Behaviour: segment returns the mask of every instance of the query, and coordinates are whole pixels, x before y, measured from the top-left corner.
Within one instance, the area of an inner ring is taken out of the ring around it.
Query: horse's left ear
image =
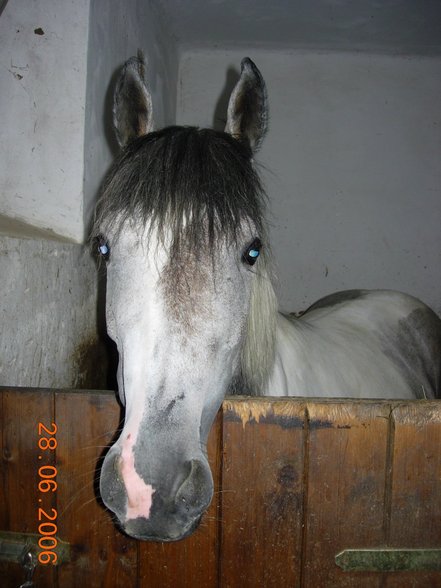
[[[227,120],[225,131],[240,140],[247,140],[253,151],[255,151],[259,149],[267,129],[268,115],[268,106],[266,86],[262,76],[259,70],[250,58],[244,58],[241,63],[241,75],[230,97],[228,108]]]
[[[114,95],[113,118],[114,125],[118,142],[121,147],[125,147],[132,140],[143,135],[147,134],[153,130],[152,102],[151,95],[144,80],[145,72],[145,64],[143,55],[140,51],[137,57],[130,58],[124,65],[117,82]]]

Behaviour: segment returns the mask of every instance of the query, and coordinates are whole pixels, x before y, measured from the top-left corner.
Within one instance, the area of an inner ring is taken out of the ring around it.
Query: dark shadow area
[[[97,269],[97,296],[96,323],[98,338],[98,346],[100,350],[100,356],[96,358],[94,387],[102,388],[117,391],[117,378],[118,354],[116,345],[107,334],[105,313],[106,305],[106,271],[105,264],[97,257],[97,253],[93,249],[91,253],[94,258]],[[121,65],[115,69],[108,85],[105,96],[102,122],[104,135],[111,151],[112,157],[116,158],[120,151],[114,130],[113,121],[113,98],[116,83],[121,71]],[[98,199],[104,182],[108,172],[107,170],[100,185],[95,198],[95,203]],[[94,219],[93,214],[88,229],[88,234],[91,235]]]
[[[3,11],[7,4],[8,0],[0,0],[0,18],[1,16],[1,15]]]
[[[97,321],[98,333],[106,348],[107,355],[106,388],[117,391],[117,381],[118,353],[116,345],[113,341],[107,334],[106,327],[105,311],[106,307],[106,270],[104,264],[100,264],[98,259],[97,265],[99,266],[98,277]],[[113,121],[113,108],[114,94],[117,81],[121,73],[122,64],[116,68],[112,75],[105,94],[103,116],[103,125],[105,137],[111,151],[113,159],[117,157],[121,150],[116,138]],[[103,181],[105,180],[108,172],[105,173]]]
[[[105,314],[106,310],[106,270],[104,265],[97,260],[98,271],[97,284],[98,291],[97,296],[97,330],[100,343],[105,349],[104,367],[103,374],[103,383],[105,389],[117,391],[117,378],[118,356],[117,346],[111,338],[107,335]]]
[[[97,297],[95,317],[95,332],[91,335],[78,342],[72,355],[72,361],[75,367],[76,377],[73,387],[78,389],[101,390],[117,390],[117,380],[116,375],[118,363],[118,355],[115,343],[107,336],[105,315],[106,303],[106,274],[105,269],[91,252],[97,267],[96,281]]]

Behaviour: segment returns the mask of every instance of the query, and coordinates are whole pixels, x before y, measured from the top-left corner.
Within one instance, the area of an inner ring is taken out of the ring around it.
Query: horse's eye
[[[96,240],[98,253],[99,253],[101,257],[105,259],[106,261],[109,259],[110,253],[110,248],[107,242],[103,236],[98,236]]]
[[[243,261],[249,265],[252,266],[255,264],[260,254],[261,248],[262,248],[262,244],[259,238],[256,238],[247,248],[244,253],[242,257]]]

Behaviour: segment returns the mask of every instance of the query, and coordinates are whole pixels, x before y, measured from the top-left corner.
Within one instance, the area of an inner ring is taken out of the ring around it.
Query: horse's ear
[[[113,116],[114,125],[118,142],[121,147],[125,147],[130,141],[140,136],[147,134],[153,130],[152,104],[151,96],[145,82],[144,75],[145,66],[143,54],[139,52],[137,57],[130,58],[124,65],[117,82],[114,95]]]
[[[230,97],[228,108],[227,120],[225,131],[240,140],[247,140],[254,152],[259,149],[267,129],[268,115],[268,107],[266,86],[261,74],[255,64],[248,58],[244,58],[241,63],[241,75]]]

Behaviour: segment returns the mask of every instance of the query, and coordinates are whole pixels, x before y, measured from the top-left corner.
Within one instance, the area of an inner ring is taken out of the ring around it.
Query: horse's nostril
[[[106,506],[120,518],[125,509],[126,497],[126,493],[122,482],[118,465],[119,461],[119,456],[115,451],[111,449],[105,458],[101,469],[100,478],[100,493],[103,501]]]
[[[211,500],[213,492],[213,483],[211,473],[208,465],[199,460],[194,459],[189,462],[190,468],[189,474],[182,483],[176,495],[175,504],[181,512],[194,513],[199,513],[205,509],[209,504]]]

